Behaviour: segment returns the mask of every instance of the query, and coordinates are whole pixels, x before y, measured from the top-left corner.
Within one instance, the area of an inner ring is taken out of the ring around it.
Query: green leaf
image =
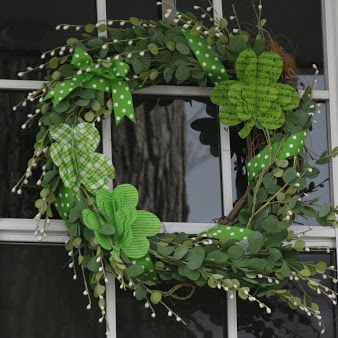
[[[130,19],[129,19],[132,25],[137,26],[141,25],[140,24],[140,20],[138,18],[134,17],[130,17]]]
[[[325,262],[321,261],[316,264],[316,268],[317,272],[321,274],[325,273],[327,266],[327,264]]]
[[[282,258],[282,254],[279,249],[273,248],[269,248],[269,259],[270,257],[273,262],[276,262]]]
[[[67,39],[67,44],[72,47],[75,47],[79,42],[80,41],[76,38],[72,38],[74,37]]]
[[[175,43],[172,41],[168,41],[167,43],[166,41],[166,46],[169,50],[174,51],[176,48]]]
[[[194,270],[199,269],[203,262],[203,258],[201,256],[194,254],[194,256],[193,254],[187,264],[187,266],[190,270]]]
[[[154,69],[153,70],[152,69],[149,77],[151,81],[152,79],[152,81],[156,79],[157,78],[159,73],[158,70]]]
[[[189,55],[190,51],[190,48],[185,44],[180,42],[176,44],[176,50],[182,54],[185,55]]]
[[[300,251],[304,249],[305,247],[305,241],[301,240],[297,240],[294,245],[294,247],[296,250],[300,250]]]
[[[242,247],[238,245],[234,245],[229,248],[227,253],[229,258],[233,260],[237,260],[241,258],[243,256],[244,252],[243,248]]]
[[[308,217],[312,218],[316,217],[316,211],[312,208],[308,206],[303,206],[301,209],[304,215]]]
[[[299,271],[299,274],[304,277],[307,277],[311,275],[310,271],[306,266],[305,268]]]
[[[88,41],[88,45],[92,48],[101,48],[104,43],[102,39],[98,38],[93,38],[95,39],[92,39]]]
[[[228,258],[228,256],[224,253],[218,250],[214,250],[208,254],[206,258],[207,260],[211,260],[217,264],[223,265],[227,262]]]
[[[62,65],[59,69],[59,71],[63,77],[71,77],[73,75],[74,71],[74,67],[72,65],[66,64],[64,65]]]
[[[99,297],[101,295],[105,292],[105,286],[101,285],[102,284],[97,284],[94,290],[94,295],[95,297]]]
[[[289,183],[295,179],[296,177],[297,172],[296,168],[289,168],[287,169],[286,169],[283,176],[283,181],[284,179],[285,183]]]
[[[64,100],[57,104],[54,108],[55,111],[59,113],[63,113],[67,111],[69,109],[70,105],[70,103],[69,102]]]
[[[88,33],[90,33],[94,31],[95,27],[93,24],[87,24],[85,27],[85,31]]]
[[[59,64],[59,60],[58,57],[53,57],[53,58],[49,60],[49,66],[51,69],[55,69],[57,68]]]
[[[246,47],[246,43],[242,37],[243,36],[237,35],[233,36],[231,36],[229,42],[229,48],[232,52],[239,53],[243,51]]]
[[[155,43],[151,43],[148,45],[148,49],[153,55],[157,55],[158,53],[158,47]]]
[[[324,217],[328,215],[330,213],[331,209],[331,205],[330,203],[326,203],[320,208],[319,213],[319,217]]]
[[[175,248],[171,246],[165,246],[163,247],[158,247],[157,250],[158,254],[159,254],[164,257],[167,257],[172,254],[175,250]]]
[[[160,292],[156,291],[157,292],[153,292],[151,295],[150,299],[153,304],[157,304],[161,301],[162,297],[162,294]]]
[[[140,283],[136,285],[135,290],[136,295],[135,295],[137,300],[141,300],[145,298],[147,294],[147,289]]]
[[[174,72],[175,71],[168,67],[164,69],[164,73],[163,75],[166,82],[169,83],[172,79]]]
[[[174,259],[179,260],[181,260],[185,255],[188,251],[189,249],[188,247],[183,245],[183,246],[178,247],[175,251],[174,256],[173,254]]]
[[[188,79],[190,75],[190,71],[188,66],[182,66],[184,65],[180,66],[179,66],[176,71],[175,74],[176,79],[182,82],[187,80]]]
[[[101,262],[96,262],[97,257],[95,256],[93,256],[89,261],[87,265],[87,267],[90,271],[95,272],[97,272],[98,271],[100,266],[101,266]]]
[[[283,262],[281,269],[281,274],[285,277],[287,278],[290,277],[291,273],[291,271],[287,263],[285,262]]]
[[[249,243],[249,247],[248,249],[250,253],[257,253],[261,250],[263,243],[263,236],[261,232],[257,231],[256,231],[250,235],[248,239]]]
[[[266,239],[265,244],[266,248],[277,248],[281,247],[282,243],[282,241],[280,237],[276,236],[272,236]]]
[[[139,276],[139,275],[143,274],[144,270],[141,266],[136,264],[131,264],[126,270],[126,272],[131,278]]]

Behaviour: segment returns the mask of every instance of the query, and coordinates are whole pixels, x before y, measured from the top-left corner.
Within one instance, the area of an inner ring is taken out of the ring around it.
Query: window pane
[[[277,0],[273,1],[263,1],[263,8],[262,17],[268,21],[264,27],[284,50],[295,56],[301,74],[313,74],[312,63],[317,64],[321,73],[323,73],[323,49],[321,15],[321,0],[299,0],[295,1],[291,0]],[[241,27],[244,30],[255,33],[257,31],[256,22],[256,16],[250,3],[254,3],[257,9],[259,1],[226,0],[222,0],[223,6],[223,14],[226,19],[233,15],[232,4],[234,4],[237,12],[240,23],[243,23]],[[231,28],[238,28],[235,21],[228,20],[231,22]]]
[[[310,290],[309,294],[315,303],[319,305],[326,331],[324,335],[320,335],[321,328],[318,324],[318,320],[312,316],[308,317],[304,311],[296,310],[291,310],[287,304],[274,297],[267,298],[262,301],[272,309],[272,313],[268,314],[257,306],[257,304],[239,300],[238,303],[238,337],[242,338],[265,337],[263,338],[278,337],[323,337],[332,338],[337,337],[336,328],[336,317],[335,308],[330,300],[326,297],[322,295],[318,296],[316,291]],[[325,261],[328,266],[334,264],[336,255],[332,252],[329,254],[317,252],[318,253],[303,254],[302,258],[307,261]],[[328,278],[324,284],[333,289],[333,285]],[[299,289],[292,289],[294,294],[299,294]],[[289,283],[290,287],[296,284],[294,283]]]
[[[108,19],[128,19],[132,16],[135,16],[141,19],[152,20],[158,20],[162,18],[162,11],[161,6],[156,5],[157,0],[136,1],[132,0],[126,0],[119,2],[118,7],[115,1],[111,1],[107,0],[107,15]]]
[[[24,337],[40,338],[79,337],[105,337],[105,325],[97,322],[101,315],[96,300],[93,301],[92,310],[88,311],[86,307],[88,303],[87,297],[83,296],[84,285],[80,274],[75,282],[72,277],[73,273],[69,268],[62,269],[62,265],[70,259],[62,246],[37,246],[1,244],[0,264],[2,275],[0,282],[0,317],[1,337],[5,338]]]
[[[28,66],[35,67],[39,65],[42,61],[40,57],[42,52],[52,49],[60,45],[64,45],[68,37],[73,36],[79,36],[78,32],[71,28],[67,31],[56,31],[55,28],[59,23],[77,24],[96,23],[96,0],[90,0],[73,1],[63,0],[58,0],[57,2],[50,0],[13,0],[11,1],[2,1],[0,15],[0,34],[2,38],[0,40],[0,78],[4,78],[17,79],[17,73],[25,70]],[[30,79],[42,79],[42,75],[38,72],[30,75]]]
[[[29,104],[25,109],[15,111],[11,110],[13,106],[24,99],[27,95],[27,92],[17,91],[0,91],[0,125],[3,126],[0,136],[0,183],[1,187],[0,192],[0,217],[32,218],[37,213],[33,203],[38,197],[38,187],[35,183],[39,178],[32,177],[20,196],[10,191],[14,187],[26,170],[28,160],[32,157],[34,149],[35,138],[38,128],[35,124],[22,131],[21,126],[27,119],[27,114],[34,113],[34,106]]]
[[[134,124],[125,119],[117,127],[113,126],[113,161],[116,171],[116,178],[113,184],[130,183],[136,186],[140,194],[140,200],[139,207],[154,213],[163,221],[172,222],[210,222],[222,214],[220,180],[219,157],[219,130],[217,120],[206,113],[206,104],[191,100],[191,104],[182,100],[166,99],[159,99],[155,97],[134,97],[135,106],[141,104],[136,110],[137,123]]]
[[[218,290],[211,289],[206,287],[205,289],[198,288],[192,298],[184,301],[170,300],[164,299],[167,305],[181,317],[187,324],[187,326],[177,322],[174,317],[168,317],[166,311],[164,311],[162,305],[155,305],[156,319],[151,318],[151,311],[145,308],[143,302],[139,302],[128,292],[117,290],[117,338],[123,338],[136,337],[143,338],[157,337],[198,338],[218,338],[227,337],[226,318],[226,295]]]
[[[231,128],[232,171],[233,189],[233,201],[235,202],[239,196],[242,196],[247,186],[247,182],[245,164],[247,154],[246,151],[247,146],[246,141],[240,138],[237,132],[236,128]],[[327,118],[326,103],[322,103],[319,109],[321,113],[316,115],[315,119],[316,123],[313,123],[313,127],[307,136],[305,144],[310,164],[314,165],[316,161],[323,152],[328,150],[328,141]],[[304,201],[313,199],[319,196],[321,205],[331,201],[330,190],[330,184],[329,164],[319,165],[320,174],[315,179],[307,179],[309,190],[309,197],[303,197]],[[317,222],[313,219],[308,219],[296,216],[295,224],[313,225]]]

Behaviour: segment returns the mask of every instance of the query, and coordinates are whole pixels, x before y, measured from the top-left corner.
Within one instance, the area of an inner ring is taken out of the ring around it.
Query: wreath
[[[70,37],[65,45],[43,53],[41,59],[50,59],[38,67],[17,74],[21,77],[30,72],[46,68],[51,70],[41,90],[30,93],[26,99],[13,108],[25,106],[28,101],[36,102],[36,111],[21,128],[25,129],[35,119],[40,127],[27,170],[12,191],[20,195],[35,169],[42,173],[37,181],[41,197],[34,204],[38,208],[36,234],[40,240],[45,236],[51,218],[56,210],[65,221],[70,237],[65,246],[70,255],[69,267],[74,269],[74,280],[77,268],[89,270],[89,282],[84,275],[85,292],[91,309],[92,288],[102,312],[101,323],[105,318],[105,285],[107,273],[112,273],[120,284],[121,289],[132,291],[137,300],[143,300],[152,317],[156,317],[155,304],[161,304],[167,309],[168,315],[185,324],[184,319],[167,305],[166,298],[188,299],[198,287],[218,288],[222,292],[237,293],[240,298],[256,303],[270,314],[271,310],[264,302],[264,297],[277,296],[293,309],[299,309],[323,323],[318,305],[313,302],[306,289],[315,290],[336,304],[336,292],[323,284],[321,278],[331,278],[336,284],[335,269],[324,262],[303,261],[300,254],[310,250],[300,236],[289,229],[296,216],[315,219],[322,226],[338,225],[336,217],[338,209],[328,203],[318,207],[318,199],[308,199],[308,180],[319,176],[318,166],[329,162],[338,152],[336,147],[330,155],[326,151],[311,165],[305,144],[306,133],[311,130],[314,116],[320,113],[319,106],[312,99],[318,72],[316,65],[313,84],[305,89],[303,96],[298,98],[296,71],[293,58],[283,51],[264,29],[260,5],[258,9],[257,36],[240,29],[237,16],[238,29],[230,30],[227,19],[210,17],[211,7],[204,9],[194,6],[203,12],[200,20],[191,13],[168,9],[166,16],[174,15],[173,24],[166,21],[147,21],[132,17],[128,20],[109,21],[95,25],[58,25],[56,29],[84,29],[81,39]],[[140,88],[161,83],[212,86],[211,101],[220,107],[218,119],[230,127],[247,143],[246,173],[248,182],[244,192],[228,215],[220,218],[212,229],[198,234],[176,233],[160,233],[161,221],[153,213],[137,209],[139,195],[135,187],[129,184],[122,184],[109,191],[109,180],[115,178],[115,171],[110,158],[95,151],[100,143],[99,125],[102,118],[113,114],[117,126],[124,117],[136,123],[131,92]],[[302,287],[304,297],[295,296],[285,284],[290,281]],[[212,28],[205,23],[206,18],[212,22]]]

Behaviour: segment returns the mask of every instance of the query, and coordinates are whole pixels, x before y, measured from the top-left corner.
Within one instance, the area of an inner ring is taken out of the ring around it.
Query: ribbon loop
[[[61,83],[57,84],[44,98],[45,100],[53,97],[53,106],[55,106],[59,103],[75,89],[79,87],[104,91],[112,94],[112,97],[114,105],[114,112],[116,124],[117,126],[124,116],[126,116],[135,123],[136,121],[132,101],[132,97],[128,83],[124,79],[130,69],[129,65],[123,62],[116,60],[104,64],[98,63],[94,63],[90,55],[85,51],[79,48],[76,48],[73,55],[71,63],[79,71],[73,77],[65,80]]]
[[[190,47],[193,51],[203,70],[208,76],[212,82],[216,85],[223,81],[229,80],[229,78],[225,68],[222,63],[218,57],[213,55],[211,51],[211,47],[203,36],[204,35],[195,36],[191,34],[191,30],[187,30],[183,28],[180,29],[187,40]]]

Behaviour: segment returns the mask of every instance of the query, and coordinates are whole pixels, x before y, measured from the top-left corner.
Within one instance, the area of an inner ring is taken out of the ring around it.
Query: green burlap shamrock
[[[276,129],[282,126],[285,121],[285,116],[283,110],[288,110],[296,108],[299,104],[299,97],[297,91],[289,85],[280,83],[276,83],[280,76],[283,68],[283,62],[279,55],[273,52],[264,52],[258,58],[254,51],[247,49],[240,53],[237,59],[235,68],[238,81],[232,80],[225,81],[219,84],[212,90],[210,98],[212,102],[221,106],[219,117],[222,123],[231,126],[247,121],[245,125],[239,133],[243,139],[249,134],[257,119],[263,127],[270,129]]]
[[[88,88],[107,92],[112,94],[112,98],[114,103],[114,112],[116,124],[117,126],[124,116],[136,123],[131,93],[128,83],[124,80],[131,67],[127,64],[117,60],[94,63],[90,55],[85,51],[80,48],[76,48],[73,55],[71,63],[78,70],[75,76],[65,79],[60,83],[59,83],[45,96],[44,100],[48,99],[53,97],[53,106],[55,106],[59,103],[75,89],[78,87]]]
[[[115,178],[115,170],[109,157],[95,152],[100,142],[100,135],[96,128],[91,123],[81,123],[73,128],[66,124],[61,124],[50,131],[52,138],[56,141],[51,145],[50,150],[51,157],[53,161],[59,168],[60,176],[65,186],[73,190],[78,197],[81,184],[89,191],[94,194],[96,189],[103,187],[108,189],[109,185],[108,178]]]
[[[107,250],[113,250],[119,255],[121,248],[127,256],[133,259],[143,258],[149,252],[149,241],[146,237],[156,235],[159,231],[161,227],[161,222],[155,215],[147,211],[140,210],[136,210],[139,196],[135,187],[129,184],[123,184],[116,187],[112,193],[105,189],[98,190],[96,195],[95,202],[97,208],[101,211],[103,215],[101,215],[97,212],[87,209],[82,212],[84,222],[86,226],[95,232],[95,236],[102,247]]]

